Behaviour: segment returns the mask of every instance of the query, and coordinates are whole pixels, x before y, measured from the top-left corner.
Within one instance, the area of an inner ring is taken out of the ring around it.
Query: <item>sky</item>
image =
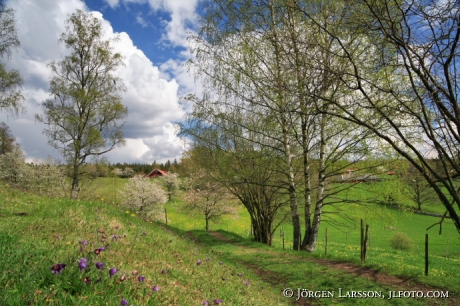
[[[123,130],[126,142],[126,147],[119,147],[104,155],[110,163],[149,163],[179,160],[186,146],[185,140],[178,139],[176,123],[182,121],[185,111],[180,102],[182,97],[189,93],[196,93],[200,91],[200,87],[188,72],[184,64],[190,57],[187,46],[187,37],[196,30],[200,0],[6,0],[4,4],[14,9],[20,43],[7,64],[7,68],[18,69],[24,80],[23,91],[26,113],[16,118],[0,112],[0,121],[7,124],[26,155],[27,161],[44,159],[49,156],[62,161],[60,153],[49,145],[47,137],[43,133],[45,125],[34,120],[36,114],[42,114],[41,103],[49,98],[49,82],[52,76],[48,62],[61,60],[68,52],[63,45],[58,43],[58,38],[65,29],[65,21],[75,10],[80,9],[93,14],[102,21],[104,35],[107,39],[118,35],[120,39],[113,47],[115,51],[123,54],[125,66],[118,69],[114,75],[123,79],[127,90],[123,96],[123,104],[129,109]]]

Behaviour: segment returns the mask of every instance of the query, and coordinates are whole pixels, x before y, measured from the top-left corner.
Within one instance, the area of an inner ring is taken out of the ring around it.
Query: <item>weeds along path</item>
[[[271,265],[279,265],[284,264],[295,265],[296,263],[309,262],[317,264],[320,271],[320,275],[329,269],[339,277],[345,275],[350,276],[357,281],[356,286],[360,286],[359,277],[367,280],[389,291],[421,291],[426,294],[430,291],[447,291],[446,289],[433,287],[416,281],[414,278],[389,275],[383,272],[351,263],[315,258],[307,258],[279,252],[251,247],[242,245],[230,240],[219,232],[213,231],[209,231],[210,235],[220,241],[233,246],[237,246],[242,259],[237,258],[237,261],[253,271],[265,281],[278,287],[285,287],[292,286],[292,281],[289,281],[287,275],[282,272],[275,271],[267,269],[266,260],[270,256]],[[439,298],[425,299],[415,298],[391,300],[393,305],[406,305],[419,303],[430,305],[460,305],[460,298],[449,291],[449,298]],[[300,305],[307,305],[330,304],[330,300],[327,304],[324,299],[300,299],[297,301],[293,301],[293,304]],[[256,262],[244,259],[248,253],[256,253],[261,260],[262,266]],[[311,289],[318,285],[309,278],[303,283],[298,283],[299,288],[304,288],[308,284]],[[339,278],[336,283],[328,284],[331,287],[339,285],[343,280]],[[374,304],[375,300],[361,299],[364,302]],[[193,233],[189,232],[189,237],[193,237]],[[359,300],[349,298],[348,300]]]

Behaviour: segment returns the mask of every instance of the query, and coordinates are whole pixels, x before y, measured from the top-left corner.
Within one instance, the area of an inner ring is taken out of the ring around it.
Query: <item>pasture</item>
[[[460,295],[460,250],[458,234],[450,220],[443,222],[442,235],[438,234],[439,226],[429,230],[430,244],[429,276],[424,275],[424,246],[425,228],[440,220],[383,205],[348,205],[340,211],[352,218],[347,227],[336,227],[334,207],[326,206],[326,217],[321,227],[317,250],[311,254],[290,250],[292,233],[288,221],[283,223],[275,233],[273,246],[269,247],[251,241],[249,216],[243,207],[239,207],[237,215],[224,217],[219,223],[211,224],[212,235],[204,230],[204,218],[184,213],[181,209],[181,192],[165,205],[169,225],[144,219],[118,205],[117,192],[127,180],[115,178],[104,178],[97,181],[96,188],[87,196],[90,200],[72,201],[60,198],[45,198],[26,194],[6,186],[0,186],[0,236],[2,240],[0,267],[0,294],[7,305],[94,305],[98,304],[119,305],[123,299],[134,305],[201,305],[206,302],[227,305],[291,305],[295,299],[284,298],[282,293],[285,288],[304,288],[317,291],[335,291],[335,297],[302,299],[296,303],[327,305],[369,304],[369,299],[338,298],[338,290],[367,290],[386,293],[392,290],[410,289],[411,282],[424,283],[426,287],[447,291],[454,297]],[[362,267],[369,267],[380,273],[396,275],[410,279],[406,286],[381,284],[314,261],[350,262]],[[360,221],[362,217],[370,227],[370,237],[367,261],[361,265],[359,249]],[[389,241],[396,232],[406,233],[415,243],[410,251],[391,250]],[[372,305],[400,305],[402,300],[372,299]],[[405,299],[405,305],[424,305],[428,299]],[[67,266],[59,273],[52,273],[54,265],[63,263]],[[87,259],[87,268],[78,268],[82,258]],[[453,300],[436,298],[436,303],[443,304]],[[328,246],[325,254],[325,237],[326,227],[328,232]],[[105,264],[101,270],[95,267],[96,261]],[[110,277],[110,268],[117,268],[117,273]],[[226,241],[215,238],[216,230]],[[104,246],[104,252],[94,253]],[[140,283],[139,275],[145,279]]]

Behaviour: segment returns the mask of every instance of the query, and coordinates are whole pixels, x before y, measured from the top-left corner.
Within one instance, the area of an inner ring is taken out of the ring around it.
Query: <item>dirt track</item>
[[[341,262],[323,259],[311,258],[301,258],[286,254],[284,256],[297,260],[303,260],[313,262],[322,265],[361,277],[363,277],[379,284],[389,286],[393,288],[397,291],[422,291],[425,293],[438,290],[447,291],[441,288],[431,287],[425,284],[420,283],[409,277],[405,277],[393,276],[367,267],[363,267],[352,263]],[[264,280],[274,284],[279,284],[281,280],[279,275],[270,271],[265,271],[256,266],[242,262],[244,264],[251,269]],[[430,305],[437,305],[441,304],[446,305],[460,305],[460,297],[449,294],[449,298],[440,300],[438,299],[427,299],[427,303]],[[248,247],[237,244],[231,241],[218,232],[210,231],[209,233],[214,237],[222,241],[236,245],[242,248],[250,248]],[[261,252],[271,253],[271,251],[263,250],[257,250]],[[189,236],[193,237],[193,233],[189,232]],[[305,304],[306,300],[303,300],[303,305],[308,305],[310,304]],[[279,256],[279,252],[275,254]]]

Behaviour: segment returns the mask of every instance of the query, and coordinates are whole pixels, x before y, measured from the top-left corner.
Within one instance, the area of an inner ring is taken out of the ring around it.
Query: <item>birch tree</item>
[[[330,100],[342,100],[349,89],[343,86],[338,75],[329,72],[331,66],[339,70],[345,69],[345,62],[332,56],[335,48],[334,43],[321,31],[311,30],[308,21],[290,1],[261,0],[256,3],[242,0],[234,2],[212,1],[207,4],[207,17],[203,22],[203,34],[192,38],[192,50],[196,56],[190,66],[206,85],[206,94],[201,100],[193,99],[195,112],[190,115],[203,121],[219,125],[219,132],[228,133],[238,130],[238,137],[243,138],[259,149],[271,150],[270,156],[278,161],[273,164],[281,175],[278,186],[288,194],[293,230],[293,249],[298,250],[302,247],[310,251],[315,249],[319,226],[323,215],[322,210],[328,197],[337,194],[339,190],[326,190],[327,180],[341,171],[351,162],[342,163],[342,168],[333,166],[338,161],[348,159],[356,162],[370,150],[366,140],[370,133],[365,130],[348,125],[328,114],[329,103],[324,97]],[[304,195],[305,208],[304,217],[306,230],[303,243],[300,239],[300,214],[298,208],[298,194]],[[341,6],[326,7],[319,2],[316,12],[321,12],[325,9],[339,11]],[[225,122],[232,122],[239,128],[224,128]],[[328,20],[328,15],[318,13],[323,19]],[[312,168],[313,160],[318,161],[316,169]],[[301,159],[302,170],[297,167]],[[302,171],[302,179],[296,174]],[[317,186],[311,186],[314,179]]]
[[[348,35],[343,35],[343,29],[330,29],[328,24],[310,13],[303,2],[295,1],[296,9],[302,12],[319,29],[325,33],[341,47],[336,54],[347,61],[351,69],[342,82],[351,89],[360,94],[361,98],[352,102],[359,107],[351,107],[347,104],[333,102],[335,115],[354,123],[366,127],[412,164],[436,193],[460,233],[460,198],[457,179],[460,175],[459,153],[460,131],[460,118],[458,98],[459,84],[458,70],[460,30],[460,8],[457,1],[386,0],[382,1],[360,0],[347,4],[344,14],[348,30]],[[368,46],[372,51],[372,61],[363,61],[358,47],[364,40]],[[415,125],[419,138],[407,132],[408,125]],[[386,72],[375,79],[375,69]],[[381,101],[394,101],[388,105]],[[409,81],[401,83],[401,79]]]
[[[69,17],[66,23],[66,31],[61,35],[60,42],[65,44],[71,53],[58,62],[53,61],[49,65],[54,75],[50,83],[50,92],[53,97],[42,104],[44,115],[36,115],[37,120],[46,124],[45,133],[48,137],[51,145],[62,153],[70,167],[71,188],[70,197],[74,199],[78,198],[81,178],[83,173],[82,166],[86,163],[88,158],[97,157],[112,150],[116,147],[123,144],[122,120],[127,114],[127,109],[121,102],[121,94],[124,89],[122,80],[114,76],[114,72],[123,63],[121,54],[114,52],[111,45],[112,40],[103,40],[102,24],[97,18],[78,10]]]
[[[23,82],[23,80],[18,71],[14,69],[8,70],[4,62],[0,62],[0,109],[6,111],[15,116],[19,114],[23,109],[22,101],[24,100],[21,89]],[[2,0],[0,3],[0,57],[10,59],[12,54],[13,49],[17,48],[20,44],[17,34],[17,28],[13,9],[6,7]]]

